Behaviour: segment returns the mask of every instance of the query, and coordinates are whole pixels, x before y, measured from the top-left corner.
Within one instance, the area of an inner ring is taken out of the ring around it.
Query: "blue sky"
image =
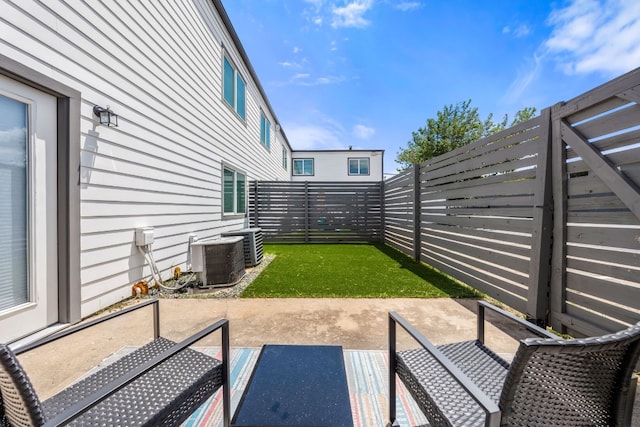
[[[552,2],[535,0],[224,0],[224,6],[262,84],[293,149],[385,149],[385,173],[396,173],[396,154],[406,146],[412,134],[446,105],[471,99],[483,119],[492,112],[496,121],[525,107],[543,108],[578,95],[640,66],[640,0],[560,0]]]

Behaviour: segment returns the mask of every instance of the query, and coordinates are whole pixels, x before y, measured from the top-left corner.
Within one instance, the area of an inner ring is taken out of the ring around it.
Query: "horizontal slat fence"
[[[380,183],[322,182],[311,182],[253,181],[250,188],[250,221],[252,226],[262,228],[265,241],[270,242],[312,243],[331,242],[380,242],[382,237],[382,204]]]
[[[395,248],[414,257],[414,240],[415,236],[414,229],[416,222],[414,220],[415,214],[414,210],[416,205],[415,200],[415,175],[413,169],[388,179],[384,184],[384,241]]]
[[[640,320],[640,68],[553,109],[554,159],[554,242],[550,321],[554,328],[567,330],[569,333],[591,335],[618,330]]]
[[[522,312],[529,313],[531,318],[538,320],[545,313],[535,313],[536,306],[528,307],[529,293],[537,291],[537,286],[529,287],[529,281],[532,259],[534,229],[539,223],[534,221],[536,193],[542,192],[543,180],[539,179],[539,153],[541,144],[548,144],[548,137],[541,139],[541,117],[537,118],[428,161],[385,183],[385,234],[386,242],[412,256],[449,274]],[[390,198],[398,201],[395,216],[390,217],[391,205]],[[419,219],[419,228],[413,223],[414,211]],[[413,242],[419,242],[419,248],[413,247]],[[415,211],[414,200],[420,201]],[[547,173],[543,166],[542,174]]]
[[[314,242],[341,241],[383,241],[420,261],[433,266],[527,315],[530,320],[576,336],[595,335],[620,330],[640,320],[640,72],[639,68],[574,99],[545,109],[534,119],[422,163],[379,184],[258,182],[251,187],[251,225],[262,227],[269,241]]]
[[[620,330],[640,320],[640,68],[570,101],[545,109],[539,117],[423,163],[385,182],[385,242],[423,262],[428,263],[524,313],[533,321],[576,336],[593,335]]]

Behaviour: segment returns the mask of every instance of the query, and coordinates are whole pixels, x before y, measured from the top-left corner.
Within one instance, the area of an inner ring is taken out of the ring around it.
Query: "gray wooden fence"
[[[250,226],[262,228],[264,239],[269,242],[315,243],[324,242],[380,242],[382,237],[382,220],[381,183],[317,182],[253,181],[250,186],[249,205],[250,203]]]
[[[541,115],[530,121],[423,163],[384,183],[384,241],[423,262],[430,264],[524,313],[532,320],[575,335],[589,335],[618,330],[640,319],[640,68],[570,101],[544,109]]]
[[[534,119],[423,163],[382,183],[252,182],[250,194],[250,225],[262,227],[267,241],[309,242],[356,241],[382,241],[449,274],[524,313],[533,321],[576,336],[616,331],[640,320],[640,68],[572,100],[546,108]]]

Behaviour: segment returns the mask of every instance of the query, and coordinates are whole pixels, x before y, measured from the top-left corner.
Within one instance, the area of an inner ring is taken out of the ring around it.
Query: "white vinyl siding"
[[[82,317],[131,295],[131,286],[139,279],[150,276],[150,270],[133,245],[135,227],[154,226],[154,257],[164,277],[177,265],[185,266],[189,236],[194,233],[200,239],[215,237],[222,232],[248,226],[244,217],[223,221],[222,164],[228,162],[247,174],[246,179],[287,180],[291,178],[281,165],[281,154],[259,148],[260,107],[267,105],[210,0],[195,0],[187,2],[40,2],[33,0],[10,1],[0,0],[0,54],[7,56],[82,93],[80,116],[81,278]],[[245,121],[238,120],[238,113],[228,105],[223,94],[223,67],[225,54],[235,68],[244,89]],[[92,110],[94,105],[109,106],[119,117],[119,128],[97,126]]]
[[[292,151],[292,161],[295,167],[297,160],[313,158],[313,176],[293,173],[291,179],[293,181],[338,181],[361,182],[378,182],[383,180],[383,150],[314,150]]]

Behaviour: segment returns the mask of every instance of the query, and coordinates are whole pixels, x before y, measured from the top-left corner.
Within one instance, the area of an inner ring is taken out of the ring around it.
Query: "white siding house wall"
[[[131,285],[151,273],[134,244],[134,229],[151,225],[155,231],[154,255],[159,268],[166,275],[175,266],[185,267],[189,234],[207,238],[246,225],[246,218],[224,219],[221,211],[222,165],[226,164],[247,174],[247,180],[288,180],[291,172],[282,165],[282,146],[291,157],[289,146],[282,134],[276,134],[276,120],[219,15],[210,0],[160,2],[151,0],[91,1],[63,1],[0,0],[0,53],[79,91],[81,95],[81,167],[79,173],[81,201],[81,311],[84,316],[131,295]],[[246,121],[241,120],[222,98],[222,64],[225,51],[246,82]],[[119,117],[119,127],[100,126],[92,111],[95,105],[111,108]],[[271,121],[271,150],[260,144],[260,111]]]
[[[294,175],[292,163],[291,172],[293,181],[353,181],[358,182],[383,181],[383,150],[322,150],[318,151],[305,150],[292,152],[292,162],[295,159],[313,159],[314,165],[314,171],[313,175]],[[370,170],[368,175],[349,175],[349,159],[369,159]]]

